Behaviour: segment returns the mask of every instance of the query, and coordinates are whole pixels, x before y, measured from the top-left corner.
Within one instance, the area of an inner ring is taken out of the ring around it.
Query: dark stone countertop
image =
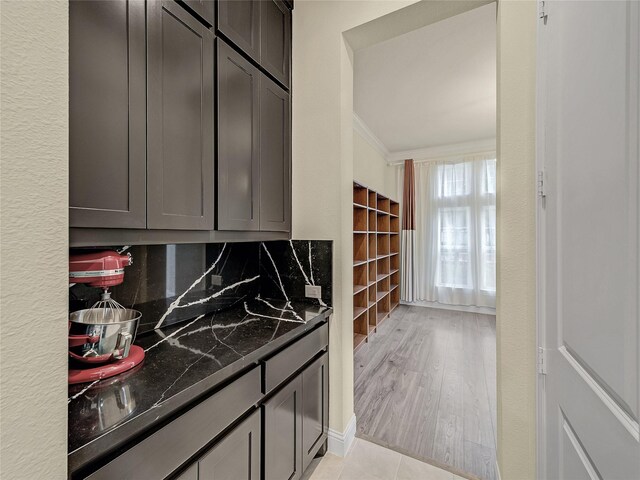
[[[292,302],[288,306],[281,300],[263,300],[258,297],[229,310],[210,314],[137,337],[135,343],[146,351],[144,362],[130,371],[95,383],[69,386],[68,427],[69,470],[71,474],[120,448],[141,434],[161,424],[198,399],[212,391],[219,385],[322,322],[332,312],[329,307]]]

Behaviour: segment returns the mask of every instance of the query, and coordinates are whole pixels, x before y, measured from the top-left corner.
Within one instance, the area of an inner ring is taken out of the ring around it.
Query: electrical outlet
[[[305,296],[308,298],[313,298],[320,299],[321,297],[321,286],[305,285]]]
[[[220,275],[211,275],[211,285],[214,286],[221,286],[223,282],[222,276]]]

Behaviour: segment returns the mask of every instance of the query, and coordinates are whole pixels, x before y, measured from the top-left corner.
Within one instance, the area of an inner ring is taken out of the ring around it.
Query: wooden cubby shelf
[[[400,207],[399,203],[361,184],[354,182],[353,189],[353,252],[354,269],[353,273],[354,315],[354,351],[363,345],[373,333],[377,332],[379,326],[399,304],[400,294],[399,284],[400,220]]]

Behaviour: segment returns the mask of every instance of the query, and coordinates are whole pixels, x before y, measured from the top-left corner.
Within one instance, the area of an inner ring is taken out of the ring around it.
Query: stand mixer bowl
[[[72,358],[83,363],[98,364],[126,358],[133,343],[141,315],[139,311],[131,309],[121,308],[116,309],[90,308],[71,313],[69,321],[69,353]]]

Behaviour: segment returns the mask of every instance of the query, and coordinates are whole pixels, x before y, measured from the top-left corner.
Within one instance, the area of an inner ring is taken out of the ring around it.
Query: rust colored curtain
[[[401,254],[401,300],[408,302],[413,302],[416,298],[417,272],[415,265],[416,232],[415,231],[416,220],[415,216],[416,208],[415,173],[413,160],[405,160],[404,165],[404,172],[402,202],[402,224],[401,239],[402,243]]]

